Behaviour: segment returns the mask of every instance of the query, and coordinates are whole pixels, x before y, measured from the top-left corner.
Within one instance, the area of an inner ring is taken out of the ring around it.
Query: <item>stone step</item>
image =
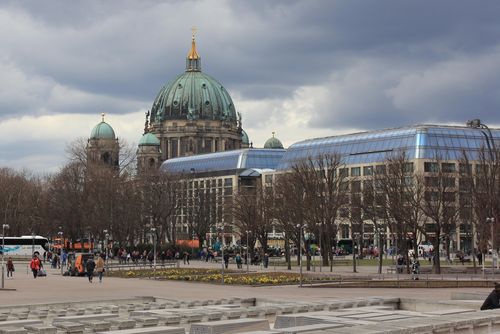
[[[265,319],[255,319],[246,318],[242,319],[230,320],[225,320],[192,324],[190,330],[189,334],[215,334],[236,333],[252,331],[266,331],[270,329],[269,322]]]
[[[53,319],[52,323],[59,322],[78,322],[84,320],[102,320],[116,318],[116,314],[108,313],[104,313],[100,314],[91,314],[81,315],[69,316],[57,317]]]
[[[39,319],[27,319],[25,320],[9,320],[0,322],[0,328],[4,328],[23,327],[26,325],[39,324],[43,324],[43,321]]]
[[[131,329],[135,327],[136,325],[136,321],[131,319],[111,319],[110,322],[114,325],[120,330]]]
[[[25,329],[21,328],[2,328],[1,330],[0,328],[0,333],[2,334],[6,333],[13,334],[22,334],[27,333],[29,332]]]
[[[27,325],[23,327],[28,330],[31,333],[50,334],[55,334],[57,331],[57,327],[51,326],[49,326],[41,324],[42,325]]]
[[[53,323],[53,325],[68,334],[75,334],[84,333],[85,331],[85,325],[76,322],[72,322],[60,321],[62,322],[57,322]]]
[[[98,333],[113,334],[143,334],[141,333],[150,334],[185,334],[185,329],[181,327],[159,326],[158,327],[154,327],[144,328],[145,327],[131,329],[117,330],[110,331],[104,332],[100,332]]]

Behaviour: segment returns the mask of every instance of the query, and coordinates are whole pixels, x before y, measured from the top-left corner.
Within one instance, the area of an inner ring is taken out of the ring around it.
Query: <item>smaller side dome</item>
[[[247,145],[251,144],[250,143],[249,138],[247,134],[243,129],[241,134],[242,144]]]
[[[160,146],[160,141],[154,134],[150,133],[145,133],[141,138],[138,144],[138,146]]]
[[[282,149],[284,148],[283,145],[279,139],[275,137],[275,133],[273,131],[272,136],[272,137],[267,140],[264,145],[264,148],[269,149]]]
[[[115,133],[113,129],[110,125],[103,121],[102,122],[98,124],[93,128],[91,132],[90,139],[115,139]]]

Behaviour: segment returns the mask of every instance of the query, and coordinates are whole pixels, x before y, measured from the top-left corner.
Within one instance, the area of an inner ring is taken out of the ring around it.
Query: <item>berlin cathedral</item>
[[[229,94],[222,84],[212,77],[202,72],[201,67],[201,58],[197,51],[195,37],[193,32],[190,50],[187,55],[185,72],[179,75],[161,88],[154,101],[150,110],[146,114],[144,132],[138,143],[137,156],[137,169],[139,174],[149,169],[158,169],[164,161],[173,158],[247,148],[251,146],[248,136],[242,127],[242,116],[237,111]],[[119,149],[113,128],[105,122],[103,117],[102,121],[93,128],[87,146],[87,153],[90,160],[110,165],[116,165],[118,161]]]

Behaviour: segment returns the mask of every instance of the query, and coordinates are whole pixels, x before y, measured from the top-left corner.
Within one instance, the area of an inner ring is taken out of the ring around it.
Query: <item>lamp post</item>
[[[480,119],[475,119],[467,121],[466,126],[472,128],[479,129],[485,138],[490,158],[490,164],[495,163],[495,157],[498,156],[496,151],[495,142],[491,131],[488,126],[482,123]],[[491,224],[492,251],[492,267],[494,262],[493,260],[496,256],[494,245],[494,232],[495,218],[486,218],[486,222]],[[496,194],[494,192],[495,183],[495,179],[492,179],[492,181],[489,185],[489,189],[490,207],[490,211],[494,209],[491,201],[492,201]],[[483,274],[484,272],[484,254],[483,256]],[[490,169],[490,173],[493,174],[494,170]],[[490,175],[490,179],[493,177]],[[495,215],[495,212],[492,213]],[[491,168],[494,166],[490,166]]]
[[[3,224],[2,227],[2,271],[1,275],[2,275],[1,280],[1,284],[2,290],[4,287],[4,275],[5,267],[4,263],[5,247],[5,229],[9,229],[9,225],[7,224]]]
[[[322,233],[323,225],[324,224],[320,223],[315,224],[318,226],[319,230],[319,251],[320,269],[320,273],[322,270],[322,261],[323,263],[322,246],[321,244],[322,240]]]
[[[155,280],[156,278],[156,228],[152,227],[150,231],[151,231],[153,239],[153,274]]]
[[[224,268],[225,264],[224,257],[224,223],[223,223],[219,226],[218,231],[220,232],[221,240],[221,255],[222,259],[221,264],[222,264],[221,269],[221,284],[224,284]]]
[[[492,257],[492,268],[495,269],[495,265],[494,261],[495,257],[495,253],[494,236],[494,232],[495,218],[494,217],[490,217],[486,218],[486,223],[491,225],[491,239]],[[484,264],[484,259],[483,262]]]
[[[107,229],[103,230],[104,235],[105,239],[104,251],[105,259],[105,270],[107,271],[109,270],[108,261],[108,246],[109,234]]]
[[[249,254],[249,234],[252,232],[249,230],[244,231],[246,232],[246,259],[247,273],[249,273],[249,261],[250,263]]]
[[[297,226],[299,229],[299,264],[300,262],[299,271],[299,282],[300,282],[299,286],[302,287],[303,283],[302,261],[302,245],[303,233],[303,229],[308,226],[306,224],[300,225],[299,223]]]
[[[61,276],[63,276],[63,260],[62,262],[63,248],[64,243],[63,240],[63,232],[61,231],[59,231],[58,234],[60,241],[60,252],[59,259],[61,272]]]
[[[379,246],[379,266],[378,273],[381,274],[382,272],[383,253],[384,242],[383,237],[384,229],[382,228],[378,228],[377,230],[378,236],[379,242],[378,240]]]

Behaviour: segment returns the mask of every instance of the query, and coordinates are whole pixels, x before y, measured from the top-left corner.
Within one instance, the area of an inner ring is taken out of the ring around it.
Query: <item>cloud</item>
[[[244,126],[256,146],[262,146],[273,130],[286,146],[303,139],[366,129],[376,129],[416,123],[434,122],[463,124],[464,119],[479,117],[487,124],[500,124],[499,99],[500,2],[493,0],[483,0],[480,6],[467,0],[443,0],[430,5],[419,1],[382,0],[378,1],[282,0],[259,0],[135,1],[131,0],[79,1],[50,0],[42,2],[7,0],[0,3],[0,71],[2,75],[0,88],[0,165],[23,167],[23,164],[54,171],[64,160],[64,145],[79,136],[86,137],[103,112],[110,114],[109,120],[118,135],[136,142],[142,133],[144,119],[142,112],[149,108],[161,87],[184,71],[185,57],[190,45],[191,27],[198,27],[197,44],[202,60],[202,70],[222,83],[232,96],[238,111],[242,112]],[[7,147],[14,137],[18,150]]]

